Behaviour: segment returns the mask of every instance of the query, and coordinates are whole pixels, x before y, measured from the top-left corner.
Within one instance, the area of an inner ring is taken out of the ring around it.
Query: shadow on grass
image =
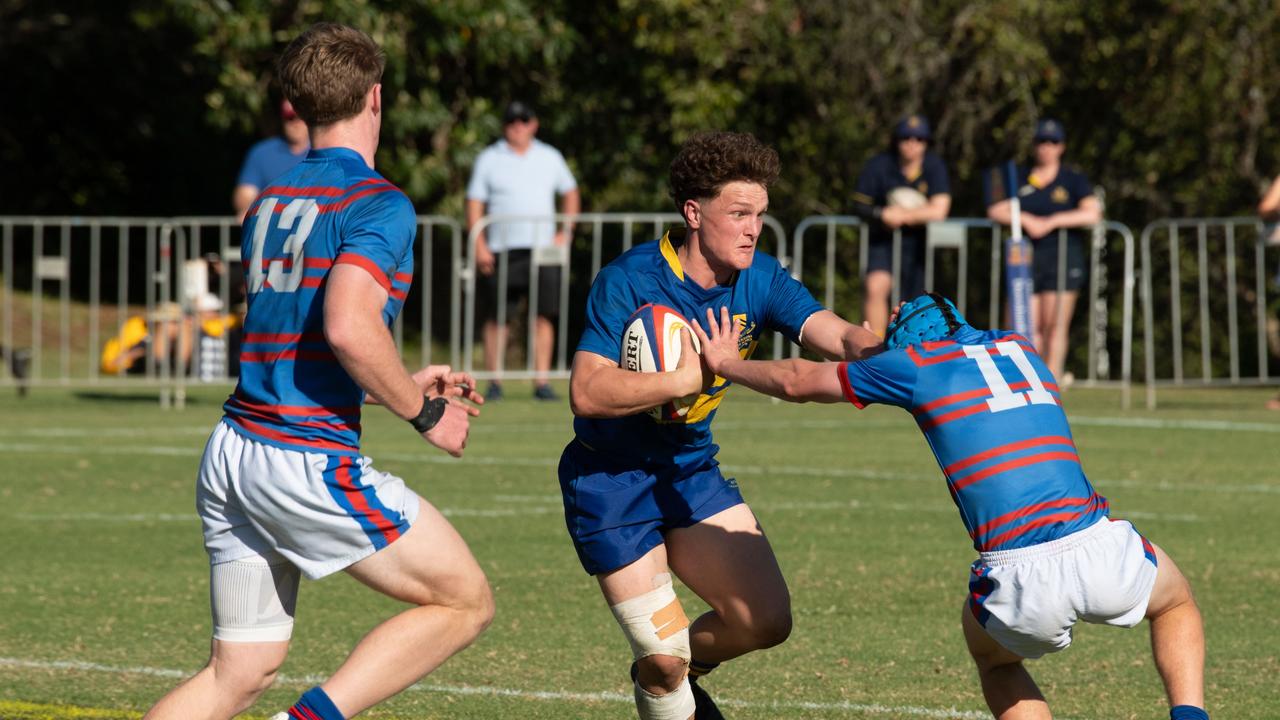
[[[156,391],[73,391],[72,395],[75,399],[84,401],[108,403],[134,404],[141,403],[156,405],[160,402],[160,393]],[[186,406],[201,405],[209,403],[208,399],[188,394],[185,400]]]

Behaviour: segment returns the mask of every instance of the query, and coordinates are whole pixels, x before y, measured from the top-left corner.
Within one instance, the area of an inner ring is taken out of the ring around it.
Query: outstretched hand
[[[722,371],[727,363],[740,359],[739,348],[739,338],[742,328],[731,320],[728,306],[721,306],[718,321],[711,307],[706,310],[707,331],[703,330],[699,323],[695,322],[692,325],[702,345],[703,360],[709,371],[717,375],[723,375]]]
[[[476,391],[477,383],[470,373],[452,371],[450,365],[429,365],[416,372],[411,376],[413,380],[427,398],[444,397],[451,400],[457,398],[479,405],[484,403],[484,397]],[[460,404],[470,415],[475,416],[479,414],[478,408],[468,405]]]

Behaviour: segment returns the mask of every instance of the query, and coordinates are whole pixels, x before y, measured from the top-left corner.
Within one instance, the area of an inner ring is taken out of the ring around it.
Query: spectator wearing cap
[[[1035,125],[1033,157],[1030,163],[1018,169],[1018,194],[1020,201],[1020,218],[1023,234],[1032,244],[1032,275],[1033,291],[1031,306],[1034,345],[1062,386],[1069,384],[1072,378],[1064,373],[1069,328],[1079,292],[1087,282],[1089,267],[1085,229],[1102,221],[1101,206],[1086,175],[1062,164],[1065,148],[1065,132],[1061,122],[1043,118]],[[1008,199],[994,202],[988,188],[988,218],[1007,225],[1012,221]],[[1058,273],[1061,258],[1065,260],[1065,276]]]
[[[488,372],[497,373],[499,357],[505,352],[507,327],[498,328],[496,317],[499,294],[497,270],[505,253],[507,270],[506,319],[518,317],[521,301],[528,298],[533,250],[551,246],[568,246],[574,228],[571,218],[557,226],[550,219],[556,212],[556,196],[561,198],[561,213],[572,217],[581,210],[578,185],[562,154],[555,148],[536,139],[539,123],[532,106],[518,100],[510,103],[503,114],[503,137],[478,155],[467,190],[466,218],[469,231],[486,215],[547,216],[548,222],[495,222],[476,235],[474,250],[477,276],[477,300],[483,322],[484,361]],[[534,336],[535,398],[546,400],[558,399],[547,380],[551,365],[555,336],[555,321],[558,316],[562,266],[538,264]],[[502,398],[502,383],[495,375],[485,394],[486,401]]]
[[[1264,223],[1264,241],[1268,244],[1273,245],[1280,244],[1280,176],[1277,176],[1264,191],[1257,207],[1257,212],[1260,218]],[[1267,401],[1266,406],[1268,410],[1280,411],[1280,393],[1273,398]],[[1275,282],[1280,284],[1280,271],[1276,276]],[[1277,352],[1273,344],[1272,353]]]
[[[284,99],[280,106],[281,133],[254,144],[245,156],[233,194],[233,206],[238,222],[243,223],[245,212],[257,196],[268,184],[303,160],[309,148],[309,138],[306,124],[298,115],[289,101]]]
[[[948,173],[942,160],[928,149],[932,139],[929,123],[922,115],[912,114],[901,119],[894,128],[891,144],[887,152],[874,155],[862,168],[853,197],[854,213],[870,224],[869,246],[864,274],[864,320],[882,337],[888,324],[890,295],[896,280],[901,298],[912,298],[924,292],[924,272],[926,224],[946,219],[951,203]],[[894,259],[894,234],[901,235],[901,250],[895,276]]]

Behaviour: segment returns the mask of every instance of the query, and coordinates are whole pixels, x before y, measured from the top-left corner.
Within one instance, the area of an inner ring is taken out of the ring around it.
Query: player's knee
[[[637,684],[644,690],[653,695],[662,695],[673,692],[678,689],[686,674],[687,668],[687,661],[682,658],[668,655],[650,655],[637,660],[638,669]]]
[[[722,614],[722,618],[727,625],[734,629],[740,638],[749,642],[754,649],[762,649],[775,646],[785,641],[791,633],[793,622],[789,606],[749,608],[741,612],[731,612]]]
[[[483,578],[476,589],[471,606],[471,614],[477,635],[491,624],[495,615],[496,607],[492,591],[487,579]]]
[[[666,681],[662,684],[645,684],[639,677],[634,687],[638,716],[644,720],[686,720],[696,713],[696,702],[689,681],[684,673],[685,662],[680,658],[667,658],[676,662],[671,665],[679,668],[679,674],[672,680]]]
[[[783,609],[761,614],[751,625],[750,632],[758,648],[762,649],[779,645],[788,639],[793,627],[793,620],[789,609]]]
[[[210,666],[221,698],[234,706],[237,713],[247,709],[253,705],[261,694],[271,687],[275,680],[283,659],[260,657],[242,659],[232,662],[213,661]]]
[[[653,695],[674,691],[679,688],[690,658],[689,622],[675,593],[669,576],[664,574],[654,578],[656,587],[648,592],[613,605],[611,609],[632,649],[639,673],[637,687]]]
[[[491,624],[495,614],[495,604],[491,588],[483,572],[478,570],[474,573],[468,576],[465,581],[456,591],[451,599],[450,606],[471,629],[474,637],[478,635]]]

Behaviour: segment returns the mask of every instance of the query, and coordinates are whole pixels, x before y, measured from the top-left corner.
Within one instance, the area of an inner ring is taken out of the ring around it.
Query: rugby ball
[[[668,372],[675,369],[679,363],[682,349],[681,330],[690,326],[688,321],[674,309],[663,305],[650,303],[639,308],[626,320],[621,344],[619,363],[622,368],[638,372]],[[647,413],[652,419],[663,421],[676,421],[684,417],[697,400],[698,393],[650,409]],[[690,329],[693,346],[700,353],[700,344],[696,335]]]

